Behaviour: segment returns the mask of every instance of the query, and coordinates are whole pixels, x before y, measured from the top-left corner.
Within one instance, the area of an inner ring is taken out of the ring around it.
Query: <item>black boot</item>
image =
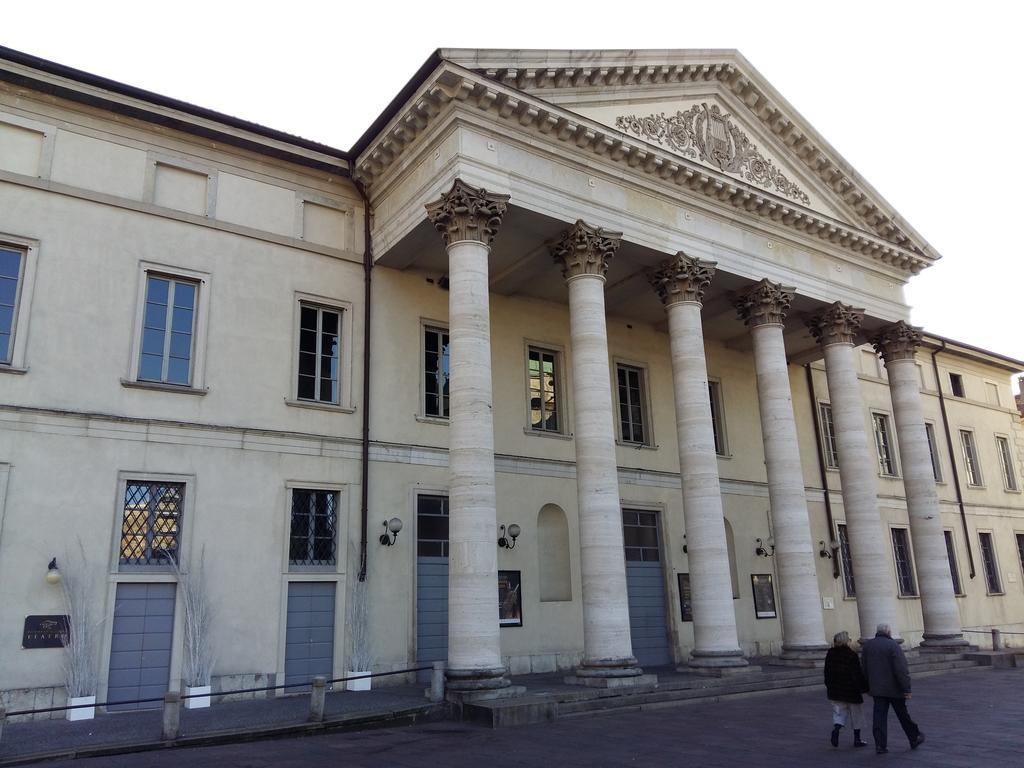
[[[867,742],[861,739],[861,733],[859,729],[854,729],[854,747],[863,747],[867,746]]]
[[[842,727],[841,725],[835,724],[830,737],[830,741],[833,747],[836,748],[838,747],[839,739],[839,734]]]

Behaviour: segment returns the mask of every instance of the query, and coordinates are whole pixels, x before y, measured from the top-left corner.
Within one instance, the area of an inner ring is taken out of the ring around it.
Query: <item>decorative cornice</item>
[[[738,175],[747,181],[795,199],[806,205],[810,204],[810,197],[761,154],[743,131],[730,120],[731,115],[722,112],[717,104],[702,103],[668,117],[663,113],[644,117],[625,115],[616,118],[616,128],[663,145],[684,156],[700,159],[724,172]]]
[[[691,257],[680,251],[648,274],[648,280],[666,307],[676,303],[689,302],[701,303],[704,293],[715,273],[716,262]]]
[[[908,324],[903,321],[899,321],[891,325],[884,327],[871,339],[871,343],[887,364],[893,361],[907,359],[914,359],[916,350],[922,342],[922,329]]]
[[[535,68],[490,68],[473,70],[491,79],[524,91],[564,88],[603,88],[613,86],[680,84],[717,81],[749,108],[750,112],[816,176],[854,211],[876,234],[904,249],[924,255],[895,220],[892,213],[884,211],[872,202],[873,191],[829,159],[835,150],[821,145],[786,114],[790,111],[781,105],[735,63],[727,62],[712,63],[707,61],[658,66],[555,67]]]
[[[761,325],[772,324],[782,325],[795,295],[795,288],[784,286],[780,283],[774,283],[766,279],[762,280],[735,300],[734,305],[745,324],[752,327]]]
[[[567,280],[583,275],[593,275],[603,278],[608,268],[609,263],[619,246],[622,234],[591,226],[578,219],[571,228],[563,232],[560,239],[551,244],[550,248],[554,261],[562,267],[563,277]]]
[[[370,188],[385,173],[412,143],[454,103],[464,103],[547,137],[552,137],[615,163],[623,163],[631,169],[749,213],[769,219],[802,234],[824,240],[844,249],[889,266],[915,274],[932,264],[934,257],[924,254],[911,243],[900,245],[886,240],[887,235],[870,233],[753,187],[665,150],[660,155],[648,142],[632,139],[618,131],[521,92],[509,92],[500,85],[477,82],[451,65],[446,66],[411,99],[382,132],[378,141],[367,148],[354,163],[353,176]],[[722,68],[709,67],[708,72],[729,70],[731,66]]]
[[[508,195],[489,193],[484,188],[475,188],[456,178],[451,189],[438,200],[425,206],[428,217],[438,231],[442,233],[446,246],[452,243],[467,240],[489,245],[493,241],[507,207]]]
[[[837,301],[819,314],[807,321],[807,325],[812,335],[823,347],[832,344],[852,344],[859,331],[865,310],[843,304]]]

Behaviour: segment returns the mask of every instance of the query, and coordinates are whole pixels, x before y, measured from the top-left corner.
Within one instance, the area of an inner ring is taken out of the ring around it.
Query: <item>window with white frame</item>
[[[993,536],[991,532],[978,532],[980,548],[986,580],[987,592],[990,594],[1001,594],[1002,590],[995,550]]]
[[[838,452],[832,407],[829,403],[819,403],[820,420],[822,435],[822,448],[824,455],[826,466],[831,469],[838,469],[839,463]]]
[[[856,597],[856,589],[852,564],[852,559],[847,528],[846,524],[837,524],[837,538],[839,545],[839,552],[844,588],[845,597],[852,598]]]
[[[178,482],[152,481],[128,479],[126,483],[120,534],[119,567],[166,565],[179,562],[182,520],[184,510],[185,484]]]
[[[968,482],[969,485],[976,486],[982,486],[983,482],[974,435],[972,431],[961,429],[960,433],[963,455]]]
[[[716,454],[722,456],[728,455],[724,413],[724,407],[721,383],[712,379],[709,383],[709,395]]]
[[[563,417],[561,411],[560,354],[556,351],[530,345],[527,349],[527,369],[529,408],[529,424],[531,430],[540,432],[557,433],[563,432]]]
[[[340,383],[341,339],[343,312],[337,308],[320,306],[300,301],[297,386],[297,399],[333,405],[338,405],[341,401]]]
[[[0,363],[9,365],[13,360],[14,343],[21,287],[24,283],[23,274],[27,257],[24,250],[11,247],[0,244]]]
[[[891,528],[891,534],[898,588],[901,597],[917,596],[917,590],[909,542],[909,535],[906,528]]]
[[[146,288],[137,378],[141,381],[190,386],[192,379],[199,282],[162,274],[147,273]]]
[[[934,479],[938,482],[942,482],[942,477],[941,464],[938,453],[934,425],[930,422],[925,422],[925,432],[928,443],[932,466]]]
[[[449,333],[447,328],[425,325],[423,329],[423,416],[445,419],[449,418],[449,378],[450,368]]]
[[[880,474],[887,476],[897,476],[897,470],[891,425],[888,414],[873,413],[872,418],[874,430],[878,463]]]
[[[646,392],[645,371],[641,367],[617,363],[616,370],[621,442],[648,445],[649,441],[646,413]]]
[[[955,595],[964,595],[963,591],[955,549],[954,537],[952,531],[944,530],[944,537],[951,577]]]
[[[1004,480],[1004,486],[1006,490],[1014,491],[1018,491],[1018,485],[1015,471],[1014,471],[1012,454],[1008,438],[1003,436],[996,436],[997,451],[999,455],[1002,472]]]
[[[332,567],[336,564],[338,492],[330,490],[291,488],[290,536],[289,541],[289,566],[310,567]]]

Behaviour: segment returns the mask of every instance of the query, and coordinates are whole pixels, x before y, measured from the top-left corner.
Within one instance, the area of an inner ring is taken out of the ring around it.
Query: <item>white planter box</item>
[[[68,721],[74,721],[92,719],[95,717],[95,706],[66,710],[66,716]],[[68,701],[69,706],[88,704],[94,705],[96,701],[95,695],[82,697],[71,697]]]
[[[185,707],[189,709],[208,708],[210,704],[211,685],[197,686],[196,687],[186,686],[186,695],[190,695],[203,694],[194,698],[188,698],[184,700]]]
[[[346,680],[346,690],[353,691],[367,691],[371,689],[371,677],[360,678],[362,679]],[[364,671],[346,671],[345,677],[351,677],[361,675],[368,675],[372,673],[368,670]]]

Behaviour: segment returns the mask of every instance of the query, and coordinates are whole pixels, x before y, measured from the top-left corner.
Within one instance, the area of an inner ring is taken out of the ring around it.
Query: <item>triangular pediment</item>
[[[441,58],[605,126],[690,162],[694,162],[798,206],[871,234],[931,262],[939,256],[853,168],[813,129],[737,51],[628,51],[459,50],[442,49]]]

